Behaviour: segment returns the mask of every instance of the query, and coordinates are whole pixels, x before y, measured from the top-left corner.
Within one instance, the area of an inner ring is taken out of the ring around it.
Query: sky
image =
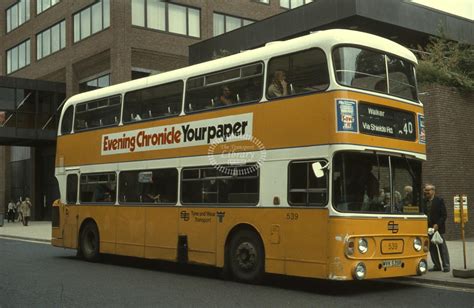
[[[413,2],[424,5],[453,14],[457,15],[474,20],[474,0],[411,0]]]

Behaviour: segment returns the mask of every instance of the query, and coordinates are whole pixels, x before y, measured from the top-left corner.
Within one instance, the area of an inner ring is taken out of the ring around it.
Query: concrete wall
[[[453,222],[453,196],[457,194],[468,194],[469,209],[469,221],[466,225],[465,230],[466,237],[474,238],[474,149],[474,93],[464,93],[454,88],[438,85],[423,85],[420,92],[428,92],[421,99],[425,107],[425,121],[427,136],[427,160],[423,166],[423,181],[433,183],[437,189],[436,193],[445,200],[448,214],[446,235],[448,239],[461,239],[460,225]]]

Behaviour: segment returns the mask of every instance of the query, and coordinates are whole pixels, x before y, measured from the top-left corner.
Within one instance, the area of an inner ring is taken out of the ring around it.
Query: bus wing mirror
[[[325,174],[324,169],[326,169],[328,167],[329,163],[326,163],[324,166],[320,163],[322,162],[316,162],[312,164],[312,166],[313,172],[316,177],[316,178],[320,178],[324,176]]]

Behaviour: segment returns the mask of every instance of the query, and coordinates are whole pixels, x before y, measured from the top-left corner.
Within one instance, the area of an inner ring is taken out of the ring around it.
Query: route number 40
[[[403,127],[403,131],[405,134],[406,135],[412,134],[413,132],[413,124],[412,122],[409,122],[405,123]]]

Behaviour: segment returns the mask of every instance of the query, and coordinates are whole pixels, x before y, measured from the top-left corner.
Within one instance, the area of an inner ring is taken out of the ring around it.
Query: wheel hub
[[[255,248],[251,243],[247,242],[243,242],[237,247],[236,254],[236,258],[238,262],[239,267],[243,269],[248,270],[252,269],[255,265],[255,264],[257,257],[256,250]]]

